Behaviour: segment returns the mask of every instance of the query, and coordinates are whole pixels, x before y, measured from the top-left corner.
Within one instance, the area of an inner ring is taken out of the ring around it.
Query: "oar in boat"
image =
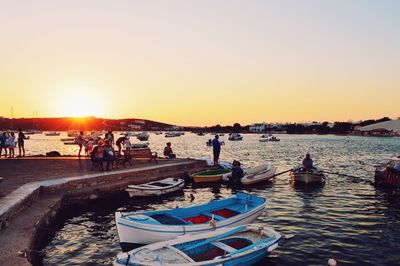
[[[321,170],[323,173],[334,174],[336,175],[349,177],[357,179],[361,179],[360,177],[349,175],[341,173],[336,172],[332,172],[324,170],[321,169]]]
[[[280,175],[291,171],[292,169],[291,167],[291,169],[278,173],[272,176],[273,177],[279,176]]]

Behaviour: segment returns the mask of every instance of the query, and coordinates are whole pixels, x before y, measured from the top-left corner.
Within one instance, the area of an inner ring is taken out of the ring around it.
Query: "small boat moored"
[[[292,182],[302,182],[306,184],[310,183],[319,182],[323,182],[325,177],[323,173],[320,169],[314,167],[314,168],[310,170],[306,170],[301,167],[294,167],[290,172],[290,174]]]
[[[400,187],[400,156],[399,156],[382,165],[377,167],[375,171],[375,185],[385,185],[397,187]]]
[[[253,195],[238,192],[235,196],[221,200],[213,200],[208,203],[191,207],[152,211],[124,214],[120,212],[115,213],[116,224],[121,246],[123,250],[130,250],[133,244],[148,244],[160,241],[168,240],[188,234],[192,235],[214,231],[216,229],[247,224],[253,222],[264,210],[266,206],[266,199]]]
[[[184,187],[185,183],[184,179],[172,178],[168,178],[161,180],[147,183],[138,185],[129,185],[127,189],[126,190],[129,194],[130,197],[139,196],[159,196],[170,193],[180,190]]]
[[[230,169],[226,169],[222,168],[220,169],[212,170],[208,170],[200,172],[195,173],[191,175],[194,182],[197,183],[217,182],[221,181],[224,178],[231,173],[231,170]]]
[[[267,181],[275,176],[276,168],[274,165],[270,164],[264,164],[259,166],[247,169],[244,170],[244,175],[241,179],[241,183],[244,185],[250,185],[261,182]],[[229,176],[224,176],[223,181],[228,181]]]
[[[113,264],[114,266],[131,265],[167,265],[172,266],[187,265],[252,265],[263,259],[267,255],[279,246],[280,239],[283,239],[282,235],[270,228],[257,224],[250,224],[227,228],[222,228],[217,230],[196,235],[187,235],[172,240],[160,242],[148,245],[132,250],[127,253],[121,253],[117,255],[117,259]]]

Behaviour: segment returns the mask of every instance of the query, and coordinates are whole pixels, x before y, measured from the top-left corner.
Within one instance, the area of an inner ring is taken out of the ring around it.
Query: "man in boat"
[[[214,140],[212,141],[213,149],[213,154],[214,164],[215,166],[218,165],[219,156],[220,156],[221,145],[218,139],[219,139],[218,133],[217,135],[216,133]]]
[[[176,156],[173,152],[171,146],[171,142],[169,142],[165,145],[167,146],[164,149],[164,153],[163,151],[164,156],[165,156],[171,159],[174,158],[176,158]]]
[[[305,158],[303,160],[302,165],[303,169],[308,170],[312,170],[314,168],[313,165],[313,161],[310,156],[311,155],[307,153]]]

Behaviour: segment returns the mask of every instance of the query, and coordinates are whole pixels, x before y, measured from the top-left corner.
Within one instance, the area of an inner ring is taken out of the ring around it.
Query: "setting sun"
[[[75,88],[62,89],[57,91],[56,99],[54,101],[56,104],[55,108],[59,116],[72,117],[80,117],[95,116],[100,117],[104,115],[104,107],[103,95],[93,88],[87,87],[73,87]]]

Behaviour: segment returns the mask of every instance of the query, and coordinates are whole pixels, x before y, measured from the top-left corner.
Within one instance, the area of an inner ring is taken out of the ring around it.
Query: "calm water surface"
[[[249,134],[240,142],[227,142],[227,136],[221,138],[227,145],[222,146],[221,159],[228,161],[238,159],[247,167],[267,162],[274,163],[278,168],[278,172],[284,171],[299,163],[306,152],[310,152],[317,165],[323,169],[333,172],[338,172],[359,177],[359,179],[329,174],[324,185],[309,187],[291,186],[287,173],[279,176],[272,182],[255,186],[244,190],[266,198],[268,203],[266,211],[255,221],[270,226],[283,233],[294,233],[295,237],[262,261],[259,265],[326,265],[329,258],[334,258],[342,265],[400,265],[400,191],[375,188],[368,183],[373,180],[374,165],[387,160],[400,153],[400,138],[379,138],[303,135],[277,135],[282,141],[275,143],[259,143],[257,134]],[[115,201],[94,205],[84,210],[78,211],[64,223],[51,242],[45,249],[43,264],[48,265],[109,265],[120,251],[114,219],[114,213],[117,209],[130,211],[147,210],[181,207],[204,203],[212,199],[230,197],[235,192],[221,184],[213,187],[186,187],[182,193],[151,200],[129,199],[126,195]],[[199,136],[189,133],[181,137],[168,139],[161,135],[157,136],[152,134],[149,140],[152,150],[161,152],[166,141],[171,141],[174,151],[181,157],[211,157],[211,148],[205,146],[205,142],[214,136]],[[72,154],[76,152],[75,146],[65,146],[55,137],[34,136],[26,145],[32,154],[43,153],[53,149]],[[190,194],[196,198],[190,203]]]

